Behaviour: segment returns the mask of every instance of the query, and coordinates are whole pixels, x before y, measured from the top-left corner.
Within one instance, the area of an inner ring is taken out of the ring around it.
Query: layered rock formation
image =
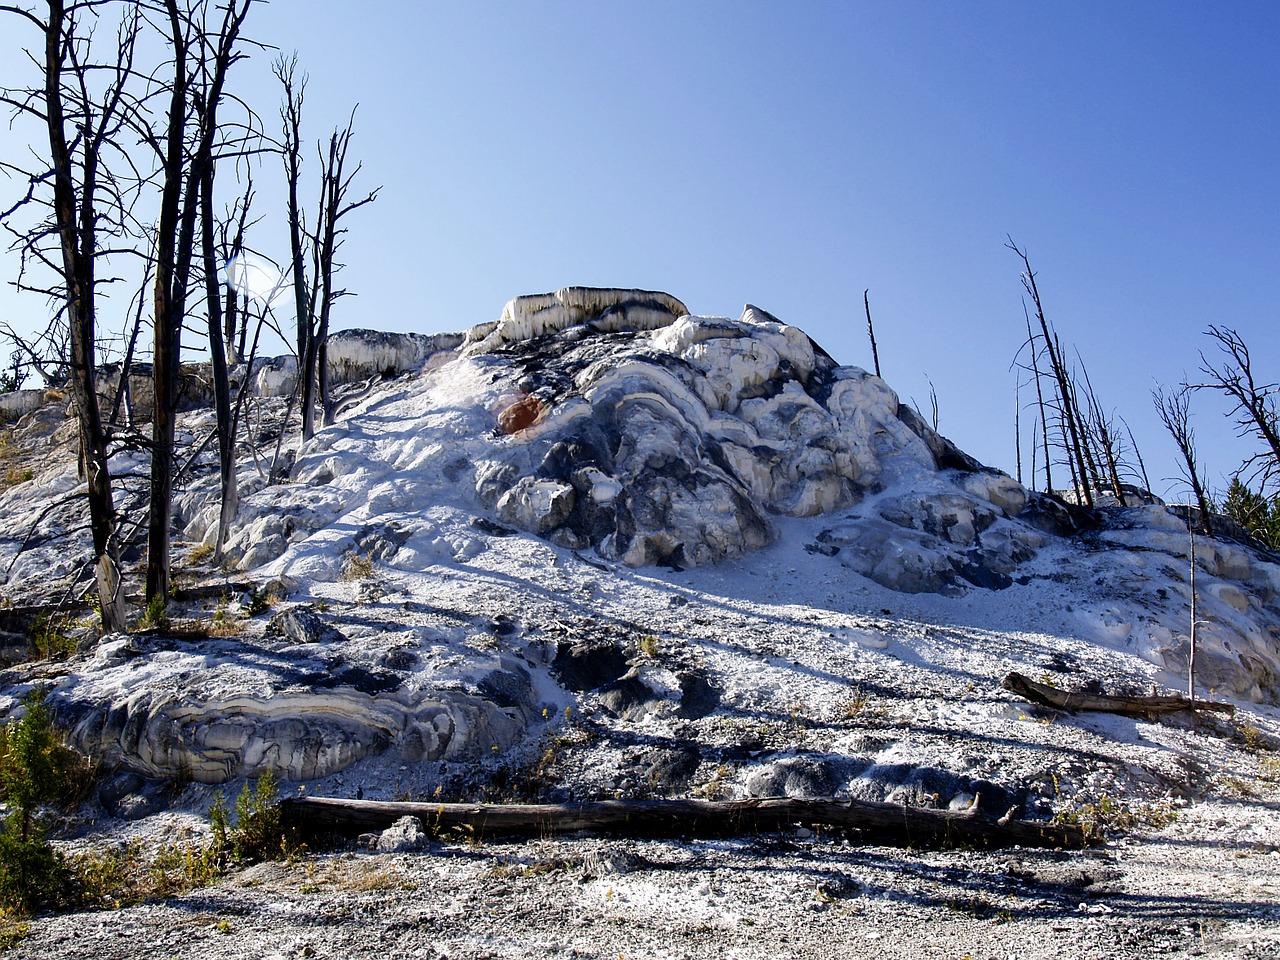
[[[516,389],[504,396],[496,416],[511,440],[477,463],[477,489],[483,503],[505,522],[574,549],[590,549],[633,566],[650,564],[703,565],[762,547],[774,538],[771,516],[811,516],[848,507],[886,488],[933,480],[942,461],[980,470],[902,406],[884,382],[855,367],[839,366],[803,332],[750,305],[738,320],[678,315],[679,302],[663,294],[634,291],[591,291],[572,288],[559,294],[511,301],[494,329],[473,331],[463,355],[501,357],[510,365]],[[979,480],[960,483],[949,495],[950,509],[992,520],[1019,512],[1027,494],[1007,478],[985,473]],[[1002,542],[994,559],[1003,571],[1035,543],[1034,536],[1013,548]],[[959,549],[982,556],[982,536],[969,520]],[[879,567],[850,554],[850,562],[874,577]],[[933,589],[943,573],[906,588]],[[902,542],[914,541],[910,533],[895,533]],[[948,561],[952,573],[968,568]]]

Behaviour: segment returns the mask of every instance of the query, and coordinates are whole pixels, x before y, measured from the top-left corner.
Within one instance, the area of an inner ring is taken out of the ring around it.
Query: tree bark
[[[202,247],[209,343],[219,449],[220,485],[220,501],[219,520],[215,540],[214,563],[221,564],[224,540],[237,509],[237,493],[234,454],[235,444],[231,412],[230,379],[223,337],[221,291],[219,287],[214,238],[214,206],[213,201],[214,165],[210,163],[204,167],[200,188],[201,194]]]
[[[96,195],[100,136],[119,99],[109,100],[97,131],[84,131],[81,145],[85,156],[78,197],[70,148],[66,136],[62,94],[62,75],[69,39],[64,36],[68,21],[62,0],[49,0],[49,20],[45,25],[45,109],[54,192],[54,213],[62,257],[62,277],[66,291],[71,363],[71,388],[78,421],[96,565],[95,569],[103,629],[109,633],[125,629],[125,612],[121,596],[116,521],[108,459],[108,443],[97,395],[96,336]]]
[[[285,798],[279,805],[285,822],[304,831],[354,833],[384,829],[403,816],[419,817],[427,829],[436,832],[460,828],[473,837],[504,835],[544,835],[587,832],[618,836],[722,836],[783,829],[799,823],[866,831],[871,843],[996,846],[1083,847],[1091,840],[1080,827],[989,816],[976,805],[965,811],[947,811],[855,800],[772,798],[725,801],[696,800],[622,800],[556,804],[472,804],[368,801],[312,797]]]
[[[1230,704],[1200,699],[1192,700],[1179,694],[1140,696],[1093,694],[1081,691],[1066,691],[1034,681],[1016,672],[1010,672],[1001,683],[1003,688],[1033,702],[1060,710],[1109,712],[1127,716],[1147,718],[1184,711],[1203,710],[1233,714],[1235,707]]]
[[[187,65],[190,45],[210,38],[204,25],[184,17],[175,0],[166,0],[173,57],[174,80],[167,118],[163,193],[157,250],[157,275],[155,324],[153,437],[146,596],[148,601],[168,596],[170,576],[170,532],[172,509],[176,400],[181,351],[181,335],[194,250],[194,238],[201,188],[214,161],[214,145],[218,130],[217,113],[228,71],[237,58],[234,51],[240,28],[253,0],[232,0],[224,7],[222,27],[216,35],[216,53],[211,67],[201,62],[201,68],[208,71],[203,87],[195,91],[196,130],[198,137],[189,159],[186,155],[186,135],[190,132],[191,116],[187,111],[192,85]],[[222,333],[216,331],[210,340],[218,341]]]

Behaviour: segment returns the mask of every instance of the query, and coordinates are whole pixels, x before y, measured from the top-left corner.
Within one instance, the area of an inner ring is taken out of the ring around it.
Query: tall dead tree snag
[[[282,129],[281,153],[287,188],[286,208],[290,246],[290,276],[294,299],[297,357],[301,384],[301,372],[310,349],[312,304],[313,296],[307,279],[304,242],[305,228],[299,194],[302,161],[301,150],[301,126],[307,80],[306,75],[297,76],[297,53],[287,59],[282,56],[273,63],[273,71],[283,87],[283,98],[280,110]],[[304,440],[310,438],[308,420],[304,414]]]
[[[349,195],[352,184],[362,167],[358,162],[353,170],[347,167],[347,156],[352,136],[355,112],[354,108],[345,127],[332,133],[323,171],[318,234],[314,239],[314,248],[318,253],[315,266],[319,284],[318,315],[315,319],[315,339],[317,346],[313,367],[304,372],[308,382],[314,377],[317,383],[322,421],[326,426],[333,422],[333,411],[330,397],[327,356],[327,343],[332,305],[340,298],[349,294],[348,290],[335,287],[335,275],[342,265],[335,262],[335,257],[342,244],[346,230],[341,225],[342,220],[353,211],[375,200],[381,187],[353,200]],[[304,408],[304,417],[310,416],[309,411]]]
[[[323,144],[317,144],[321,172],[320,195],[314,228],[308,231],[299,197],[301,169],[301,118],[305,98],[306,76],[298,77],[296,56],[278,59],[272,67],[284,90],[280,114],[282,123],[282,154],[287,186],[287,210],[297,335],[296,339],[303,443],[314,435],[317,392],[323,424],[332,422],[327,365],[327,340],[333,303],[350,292],[336,287],[335,278],[342,265],[335,261],[346,231],[340,223],[349,213],[375,200],[380,187],[352,200],[350,193],[355,178],[362,168],[358,162],[353,170],[348,167],[348,152],[354,131],[354,108],[345,127],[334,131],[326,149]],[[307,277],[306,252],[310,253],[311,274]]]
[[[27,21],[42,33],[43,89],[3,92],[2,100],[22,114],[43,121],[49,147],[47,171],[30,172],[28,197],[5,212],[6,226],[18,235],[25,268],[28,259],[53,267],[60,283],[44,290],[61,302],[68,330],[71,392],[78,422],[103,629],[109,632],[124,629],[125,613],[120,585],[117,526],[109,465],[109,436],[98,401],[96,352],[99,278],[97,268],[106,238],[126,234],[132,214],[123,186],[106,163],[106,153],[120,150],[118,140],[130,103],[127,88],[133,76],[133,57],[140,24],[136,9],[120,21],[113,58],[95,63],[91,27],[82,23],[81,17],[96,18],[95,4],[49,0],[47,20],[16,6],[0,6],[0,11]],[[31,201],[49,208],[43,224],[23,234],[8,223],[10,216]],[[36,188],[48,184],[52,190],[52,201],[36,201]],[[46,238],[56,237],[56,252],[43,245]]]
[[[1200,472],[1195,442],[1195,434],[1189,418],[1189,389],[1184,386],[1172,393],[1166,393],[1163,388],[1156,388],[1152,394],[1157,413],[1178,448],[1182,461],[1182,478],[1193,491],[1199,511],[1201,526],[1206,534],[1212,535],[1212,511]],[[1193,527],[1193,521],[1188,517],[1188,525]]]
[[[878,355],[878,351],[869,303],[869,289],[864,290],[864,305],[866,314],[868,333],[872,354],[875,376],[881,377],[881,370]]]
[[[1007,245],[1023,262],[1022,282],[1026,293],[1030,296],[1039,328],[1043,351],[1049,362],[1052,383],[1056,391],[1056,407],[1063,432],[1068,461],[1085,505],[1093,507],[1091,475],[1097,472],[1088,470],[1085,449],[1088,440],[1084,433],[1084,421],[1080,415],[1071,375],[1062,356],[1061,345],[1046,319],[1035,276],[1026,253],[1009,238]],[[1034,356],[1042,348],[1036,344],[1034,334],[1030,345]]]
[[[227,0],[219,30],[211,32],[206,21],[210,6],[207,0],[181,7],[177,0],[164,0],[173,73],[168,90],[169,104],[163,131],[149,140],[159,156],[163,189],[157,233],[153,371],[154,399],[146,593],[148,601],[168,596],[170,575],[170,531],[172,508],[177,389],[181,352],[181,339],[195,250],[195,231],[203,190],[212,190],[215,153],[219,131],[218,113],[230,67],[241,58],[236,49],[239,33],[253,0]],[[218,404],[220,434],[230,429],[229,400]],[[225,382],[225,363],[219,330],[210,340],[216,363],[220,354]]]

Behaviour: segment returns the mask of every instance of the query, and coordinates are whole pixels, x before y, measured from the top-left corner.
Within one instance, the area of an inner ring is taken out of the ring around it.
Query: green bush
[[[67,872],[64,863],[48,842],[46,827],[40,814],[43,807],[66,795],[73,780],[70,769],[78,758],[63,745],[53,725],[45,687],[36,687],[23,697],[24,715],[6,725],[0,745],[0,792],[10,808],[0,827],[0,912],[26,914],[40,904],[57,902],[62,896]]]
[[[268,860],[286,859],[300,848],[295,837],[285,829],[281,813],[277,805],[278,787],[274,774],[268,769],[251,785],[247,782],[235,802],[233,823],[223,798],[218,797],[209,811],[211,836],[207,855],[221,869],[227,865],[240,866]]]

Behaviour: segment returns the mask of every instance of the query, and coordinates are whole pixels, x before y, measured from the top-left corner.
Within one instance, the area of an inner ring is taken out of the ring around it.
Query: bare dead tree
[[[1131,429],[1122,416],[1120,420],[1124,426],[1134,453],[1139,469],[1139,474],[1141,478],[1143,486],[1143,490],[1149,494],[1153,491],[1142,454]]]
[[[148,601],[169,595],[170,565],[170,532],[172,509],[177,390],[181,352],[181,339],[195,252],[195,231],[203,193],[211,191],[219,126],[218,113],[230,69],[242,56],[237,50],[239,33],[253,0],[226,0],[220,26],[216,31],[207,26],[208,0],[180,7],[177,0],[164,0],[173,73],[168,87],[169,103],[163,130],[149,139],[159,158],[163,189],[157,234],[153,369],[154,399],[146,593]],[[211,329],[210,348],[214,354],[215,382],[227,378],[219,324]],[[230,403],[225,395],[217,405],[219,425],[225,433],[230,427]],[[220,441],[220,449],[230,443],[230,436]]]
[[[235,200],[227,215],[216,224],[221,259],[224,264],[230,264],[246,253],[246,234],[251,224],[249,216],[255,194],[252,176],[246,175],[244,194]],[[222,335],[228,362],[234,364],[239,363],[244,359],[249,320],[247,292],[243,297],[234,284],[227,282],[224,291]]]
[[[1020,382],[1015,380],[1015,411],[1014,428],[1015,450],[1016,474],[1015,478],[1019,483],[1023,483],[1022,452],[1020,418],[1021,405],[1020,398]]]
[[[869,303],[869,288],[864,291],[864,305],[866,314],[868,331],[873,360],[875,376],[880,377],[881,372],[875,335]]]
[[[1049,361],[1054,384],[1056,388],[1063,429],[1069,440],[1067,447],[1071,463],[1085,504],[1092,507],[1093,501],[1081,432],[1081,422],[1076,405],[1070,374],[1062,357],[1060,345],[1046,318],[1035,275],[1025,251],[1008,238],[1007,245],[1023,262],[1022,283],[1031,300]]]
[[[301,149],[301,126],[307,80],[307,75],[297,76],[297,53],[288,58],[279,57],[273,65],[273,71],[283,86],[283,99],[280,110],[282,126],[282,145],[281,154],[285,172],[287,191],[287,215],[290,243],[290,269],[294,299],[297,358],[301,385],[301,372],[310,349],[312,305],[311,288],[307,277],[304,241],[306,231],[299,193],[302,162]]]
[[[1114,495],[1120,507],[1127,506],[1120,478],[1120,465],[1122,461],[1122,453],[1119,440],[1114,427],[1114,415],[1106,414],[1097,398],[1085,365],[1080,358],[1080,369],[1084,378],[1087,404],[1086,409],[1086,427],[1097,447],[1107,472],[1107,476]]]
[[[312,433],[312,387],[318,388],[320,411],[324,425],[331,425],[333,417],[328,378],[327,345],[332,305],[341,298],[350,294],[348,290],[335,286],[336,272],[342,268],[335,259],[347,230],[341,226],[342,220],[353,211],[375,200],[381,188],[376,188],[356,199],[349,199],[350,189],[363,164],[358,164],[348,172],[347,157],[353,132],[355,110],[353,109],[346,126],[333,132],[326,153],[322,150],[320,157],[323,167],[320,201],[317,218],[317,231],[310,237],[313,253],[313,317],[306,358],[301,370],[303,434],[306,440]]]
[[[1045,474],[1046,492],[1053,494],[1052,471],[1052,460],[1049,449],[1049,433],[1045,400],[1041,383],[1041,377],[1036,340],[1032,332],[1029,312],[1024,301],[1023,306],[1027,329],[1027,342],[1030,352],[1030,360],[1040,417],[1041,436],[1044,447]],[[1032,475],[1034,484],[1034,476],[1035,472],[1033,467]]]
[[[1201,353],[1201,372],[1208,378],[1207,382],[1192,385],[1196,389],[1213,389],[1226,395],[1234,404],[1231,414],[1235,419],[1239,437],[1252,436],[1264,445],[1264,450],[1250,457],[1241,468],[1264,486],[1275,482],[1280,475],[1280,407],[1276,404],[1280,386],[1274,382],[1260,382],[1254,372],[1249,348],[1238,332],[1232,329],[1211,325],[1207,333],[1226,356],[1226,362],[1216,366]]]
[[[25,200],[6,211],[5,224],[20,237],[24,272],[29,261],[51,267],[58,281],[43,290],[59,299],[66,324],[71,391],[78,422],[103,629],[109,632],[124,629],[125,615],[119,567],[119,541],[109,462],[109,435],[98,400],[98,287],[109,280],[98,273],[100,263],[113,252],[110,240],[125,235],[133,207],[107,156],[126,157],[120,147],[122,130],[132,106],[130,93],[140,22],[136,5],[121,15],[111,56],[100,62],[93,43],[93,29],[104,3],[49,1],[46,20],[17,6],[0,6],[0,11],[34,26],[43,39],[42,55],[30,57],[42,70],[43,86],[22,91],[5,90],[0,98],[22,115],[42,121],[48,141],[47,169],[28,172],[30,187]],[[24,233],[11,226],[9,216],[35,198],[38,188],[52,190],[47,220]],[[46,239],[56,239],[56,250],[45,245]]]
[[[1189,388],[1184,385],[1172,393],[1166,393],[1163,387],[1154,388],[1152,394],[1157,413],[1179,450],[1182,460],[1183,474],[1181,479],[1189,485],[1195,495],[1200,514],[1201,524],[1206,534],[1213,535],[1210,505],[1200,474],[1195,443],[1195,434],[1189,418]]]

